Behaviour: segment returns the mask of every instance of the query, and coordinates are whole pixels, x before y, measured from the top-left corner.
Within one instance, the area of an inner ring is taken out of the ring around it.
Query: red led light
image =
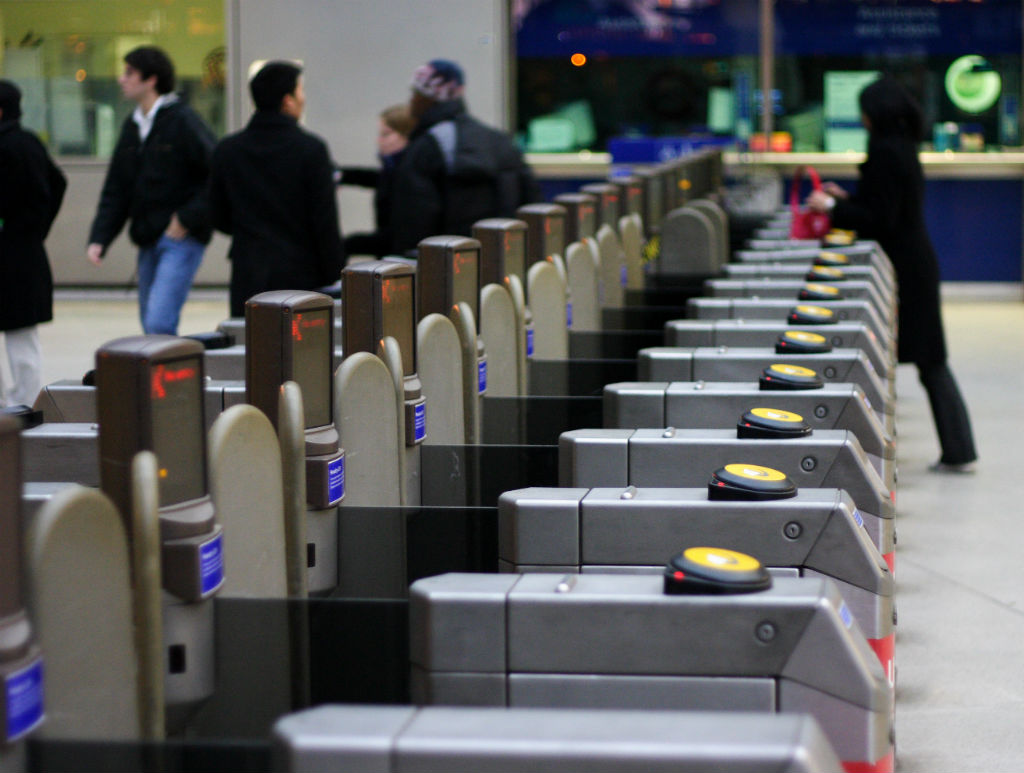
[[[196,377],[198,372],[195,367],[184,367],[171,369],[162,364],[158,364],[151,373],[151,395],[153,399],[162,399],[166,397],[166,384],[186,380]]]
[[[291,329],[291,333],[294,340],[298,341],[302,341],[302,336],[301,332],[299,328],[299,323],[301,319],[302,314],[298,314],[292,319]]]
[[[673,574],[673,578],[678,581],[682,581],[685,577],[685,573],[679,570],[675,570]]]

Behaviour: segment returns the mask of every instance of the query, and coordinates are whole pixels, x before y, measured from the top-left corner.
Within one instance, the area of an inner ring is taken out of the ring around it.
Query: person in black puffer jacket
[[[470,235],[472,224],[481,219],[495,217],[513,217],[518,206],[541,200],[540,188],[516,145],[507,134],[484,124],[469,114],[463,101],[464,77],[461,68],[454,62],[436,59],[417,69],[413,76],[410,108],[417,122],[404,156],[396,171],[392,201],[392,253],[411,254],[422,239],[439,234]]]

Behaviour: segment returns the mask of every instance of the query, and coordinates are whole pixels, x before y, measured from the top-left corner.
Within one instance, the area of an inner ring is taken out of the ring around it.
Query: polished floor
[[[1024,768],[1024,506],[1024,422],[1016,413],[1024,393],[1024,308],[1019,287],[947,287],[944,315],[952,366],[970,410],[981,459],[974,475],[938,474],[927,470],[939,453],[926,399],[912,367],[902,366],[898,378],[898,445],[899,461],[897,577],[897,770],[936,773],[1018,771]],[[120,292],[58,293],[55,322],[41,327],[45,381],[78,377],[91,367],[93,350],[109,339],[139,333],[134,296]],[[182,334],[211,330],[227,313],[226,293],[197,290],[183,312]]]

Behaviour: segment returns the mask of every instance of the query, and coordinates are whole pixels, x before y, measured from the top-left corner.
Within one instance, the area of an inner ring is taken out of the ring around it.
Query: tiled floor
[[[941,475],[926,470],[939,454],[925,396],[912,367],[902,366],[898,378],[899,485],[898,498],[897,600],[899,619],[897,646],[897,770],[930,773],[1018,771],[1024,766],[1024,507],[1024,423],[1017,414],[1024,391],[1024,304],[1013,290],[994,299],[959,295],[945,304],[946,331],[954,370],[971,412],[981,457],[976,475]],[[91,367],[93,349],[112,338],[139,333],[134,299],[121,293],[58,296],[55,323],[41,327],[47,381],[78,376]],[[181,327],[182,334],[211,330],[227,313],[226,293],[200,290],[186,306]]]

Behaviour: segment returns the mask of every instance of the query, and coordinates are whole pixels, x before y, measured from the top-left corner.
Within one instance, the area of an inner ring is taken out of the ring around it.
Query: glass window
[[[708,135],[747,136],[757,119],[752,116],[759,47],[758,0],[625,0],[598,2],[583,0],[518,0],[514,6],[517,59],[517,129],[528,151],[605,150],[612,139],[639,136]]]
[[[17,83],[23,92],[23,125],[39,134],[55,155],[107,158],[111,154],[123,121],[135,107],[122,98],[117,80],[123,69],[123,55],[139,45],[157,45],[166,51],[176,66],[176,90],[205,120],[217,136],[223,134],[225,126],[225,33],[224,0],[9,0],[0,0],[0,75]]]
[[[1021,0],[891,0],[887,3],[852,0],[776,0],[774,17],[776,62],[775,85],[778,100],[776,128],[791,132],[794,151],[828,151],[863,150],[867,135],[860,126],[857,96],[862,86],[880,72],[889,72],[905,83],[921,102],[933,146],[940,150],[978,150],[1021,145]]]

